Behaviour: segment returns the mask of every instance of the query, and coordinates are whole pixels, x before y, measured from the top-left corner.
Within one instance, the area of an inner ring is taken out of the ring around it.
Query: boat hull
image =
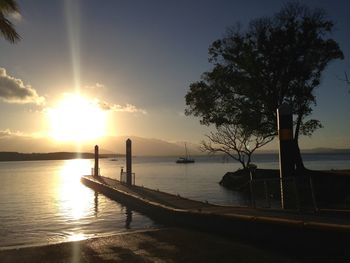
[[[182,163],[183,164],[192,163],[196,162],[193,160],[177,160],[176,163]]]

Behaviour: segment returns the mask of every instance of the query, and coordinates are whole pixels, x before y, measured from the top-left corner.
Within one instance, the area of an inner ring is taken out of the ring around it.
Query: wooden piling
[[[132,185],[132,141],[129,139],[127,139],[126,144],[126,174],[127,172],[126,181],[127,185]]]
[[[98,145],[95,145],[95,157],[94,155],[95,159],[94,168],[94,174],[93,174],[96,178],[99,174],[99,149]]]

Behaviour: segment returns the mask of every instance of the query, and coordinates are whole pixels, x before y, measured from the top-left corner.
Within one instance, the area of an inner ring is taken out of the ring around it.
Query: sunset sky
[[[0,38],[0,137],[22,136],[51,137],[57,140],[64,140],[65,131],[73,139],[93,139],[94,135],[132,136],[198,143],[210,129],[200,125],[198,118],[184,116],[185,97],[190,83],[199,80],[201,74],[212,67],[208,62],[208,47],[215,40],[222,37],[226,28],[239,22],[244,26],[253,18],[272,15],[280,9],[283,1],[278,0],[260,1],[225,1],[221,0],[205,1],[122,1],[116,0],[94,1],[90,0],[72,1],[23,0],[18,1],[22,14],[12,18],[22,39],[19,43],[13,45]],[[313,117],[321,120],[325,128],[316,132],[313,137],[301,139],[301,148],[331,147],[336,148],[350,148],[350,86],[338,79],[344,77],[344,71],[350,72],[350,1],[303,1],[311,7],[322,7],[336,23],[333,37],[339,44],[345,56],[345,60],[332,62],[323,75],[322,84],[316,91],[317,101]],[[60,117],[72,126],[77,125],[76,119],[80,120],[79,128],[86,131],[85,135],[75,134],[73,130],[61,131],[62,127],[54,127]],[[64,109],[70,109],[69,103],[76,105],[81,113],[64,115]],[[91,118],[84,119],[83,112],[89,112]],[[103,130],[93,130],[94,124]],[[99,123],[106,119],[106,125]],[[267,149],[276,146],[272,143]]]

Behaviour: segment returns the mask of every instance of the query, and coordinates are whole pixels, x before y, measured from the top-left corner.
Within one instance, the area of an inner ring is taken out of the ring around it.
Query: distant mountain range
[[[42,153],[29,153],[7,152],[0,152],[0,162],[3,161],[22,161],[43,160],[59,160],[78,159],[76,158],[83,159],[90,159],[94,158],[94,154],[92,153],[86,153],[64,152]],[[115,154],[102,154],[98,156],[100,157],[98,158],[114,158],[118,156]]]
[[[333,153],[340,154],[344,153],[348,154],[350,153],[350,149],[344,148],[345,149],[329,148],[314,148],[310,149],[301,149],[301,153],[304,154],[326,154]],[[259,150],[254,154],[278,154],[278,149],[274,149],[272,150]]]
[[[124,136],[112,137],[107,137],[88,143],[82,143],[79,145],[73,143],[61,142],[56,142],[46,138],[36,138],[24,136],[4,136],[0,138],[0,150],[8,152],[37,153],[60,152],[93,152],[95,144],[99,145],[100,153],[105,154],[110,154],[114,153],[125,154],[125,141],[130,137]],[[135,136],[131,136],[132,144],[132,149],[133,155],[144,156],[183,156],[185,153],[184,143],[175,142],[175,143],[157,139],[137,137]],[[191,155],[196,155],[203,154],[199,149],[198,145],[187,143],[187,147]]]
[[[350,153],[350,149],[343,149],[327,148],[313,148],[315,149],[310,149],[302,150],[303,153]]]
[[[83,143],[79,145],[72,143],[60,142],[56,142],[48,138],[35,138],[27,136],[11,135],[13,136],[0,136],[0,151],[28,153],[46,153],[69,152],[93,153],[95,144],[99,145],[101,154],[125,154],[125,141],[130,137],[124,136],[115,137],[111,136],[88,143]],[[133,144],[132,149],[133,155],[142,156],[184,156],[185,152],[184,142],[169,142],[164,140],[131,136],[130,138]],[[317,148],[315,149],[302,149],[302,153],[350,153],[350,149]],[[191,156],[207,154],[200,151],[199,144],[187,143],[187,147]],[[278,153],[277,149],[275,150],[261,150],[255,153],[257,154],[266,153]]]

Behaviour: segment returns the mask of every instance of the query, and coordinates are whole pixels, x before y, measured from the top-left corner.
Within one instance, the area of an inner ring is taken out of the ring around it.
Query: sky
[[[240,22],[245,27],[251,19],[272,15],[282,7],[284,1],[261,1],[257,0],[235,1],[214,0],[192,1],[162,1],[158,0],[138,1],[105,0],[101,1],[84,0],[70,1],[22,0],[18,2],[22,15],[11,18],[23,40],[13,45],[0,38],[0,137],[21,136],[47,137],[52,135],[52,112],[71,94],[78,92],[98,105],[105,111],[107,122],[104,133],[113,136],[135,136],[160,139],[172,142],[182,141],[199,143],[212,128],[200,125],[198,118],[184,115],[185,97],[191,83],[199,80],[202,73],[212,68],[208,60],[208,48],[212,42],[222,37],[228,27]],[[350,105],[350,87],[340,80],[344,75],[344,71],[350,72],[350,39],[349,35],[350,17],[350,1],[320,1],[301,1],[309,6],[324,8],[330,17],[336,24],[332,37],[338,42],[345,56],[345,60],[333,61],[324,73],[320,87],[316,90],[317,102],[313,116],[321,121],[324,127],[316,132],[311,138],[301,138],[300,145],[304,149],[324,147],[341,148],[350,148],[350,123],[349,119]],[[91,129],[95,120],[90,119],[91,126],[84,126],[85,131]],[[82,111],[89,111],[83,104],[78,104]],[[276,142],[265,147],[268,149],[276,147]],[[75,122],[72,116],[71,125]]]

